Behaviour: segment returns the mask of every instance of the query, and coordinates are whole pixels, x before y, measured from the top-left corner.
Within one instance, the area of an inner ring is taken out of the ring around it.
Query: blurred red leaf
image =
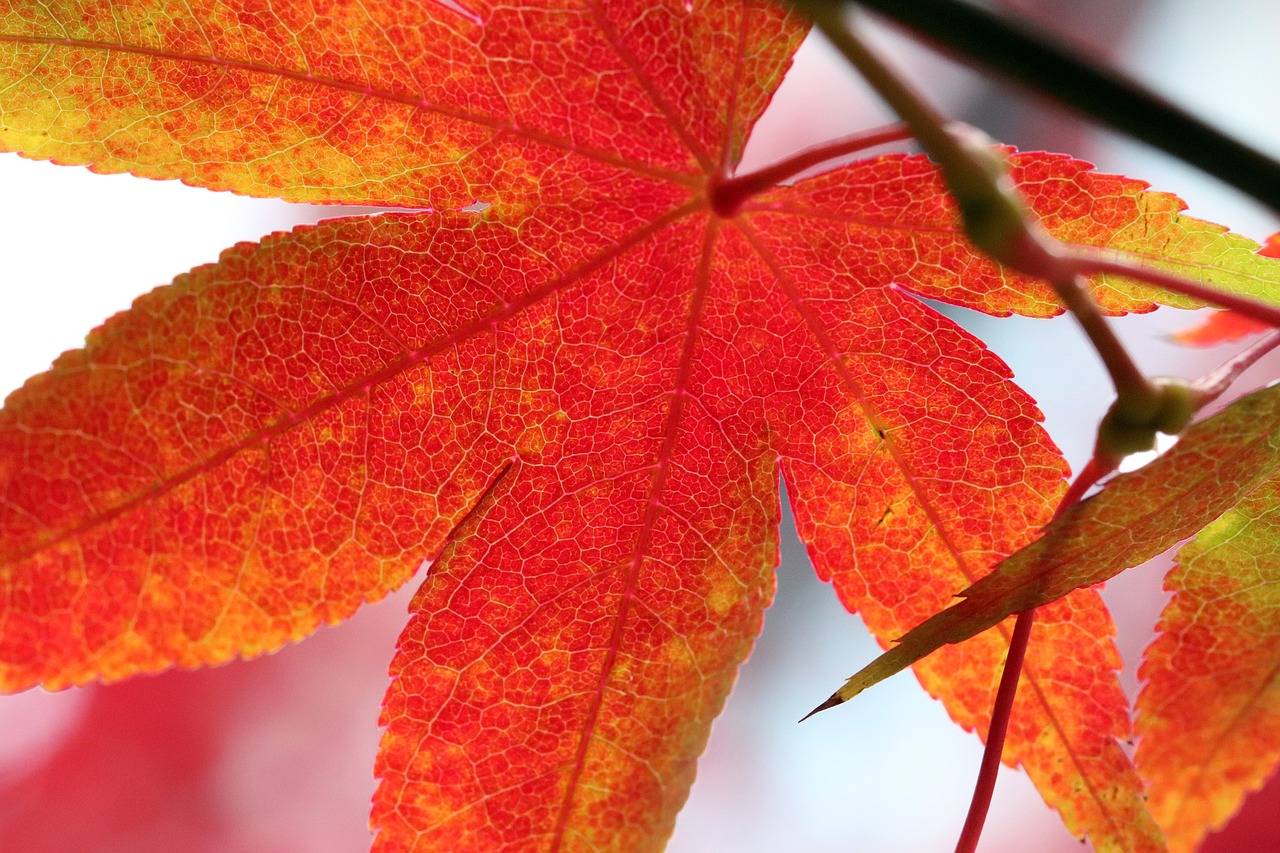
[[[1224,309],[1212,313],[1199,323],[1176,330],[1170,335],[1173,340],[1187,346],[1204,347],[1233,342],[1268,330],[1271,326],[1241,313],[1230,309]]]
[[[403,621],[408,596],[401,593],[302,644],[252,663],[147,676],[107,686],[93,685],[54,695],[25,694],[3,699],[5,749],[14,759],[0,765],[0,849],[33,853],[174,853],[343,853],[369,845],[365,818],[374,784],[369,768],[377,747],[376,702],[385,689],[384,663]],[[32,749],[31,736],[38,725],[48,754]],[[15,751],[26,746],[26,761]]]

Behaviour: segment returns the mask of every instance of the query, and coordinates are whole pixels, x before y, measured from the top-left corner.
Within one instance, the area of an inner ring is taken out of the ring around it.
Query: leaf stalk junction
[[[913,133],[905,123],[894,123],[807,148],[782,160],[758,170],[740,175],[717,176],[708,181],[706,190],[709,207],[722,218],[733,218],[747,201],[758,195],[799,176],[813,168],[851,154],[890,143],[912,139]]]

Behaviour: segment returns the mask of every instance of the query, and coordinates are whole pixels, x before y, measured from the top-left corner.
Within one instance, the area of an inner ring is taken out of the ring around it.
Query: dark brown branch
[[[856,4],[882,15],[967,62],[1006,77],[1058,101],[1103,124],[1161,150],[1221,180],[1280,213],[1280,161],[1224,133],[1115,70],[1098,67],[1049,35],[962,0],[856,0]],[[834,7],[851,5],[849,0],[809,0]]]

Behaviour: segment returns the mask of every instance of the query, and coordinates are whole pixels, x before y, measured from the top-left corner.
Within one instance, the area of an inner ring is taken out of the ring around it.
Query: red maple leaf
[[[708,732],[772,597],[781,474],[816,569],[884,643],[906,631],[1033,536],[1061,491],[1064,466],[1032,402],[981,343],[895,287],[995,314],[1051,315],[1059,308],[1044,286],[1003,271],[968,247],[934,168],[921,157],[890,156],[726,202],[742,147],[804,31],[776,7],[754,3],[573,3],[554,9],[468,4],[256,8],[252,3],[169,10],[138,2],[57,12],[25,1],[4,23],[1,145],[31,156],[289,200],[393,206],[418,211],[339,219],[240,246],[139,300],[7,400],[0,418],[0,561],[6,605],[0,625],[0,685],[57,687],[268,652],[389,593],[431,563],[393,660],[373,816],[378,850],[656,849],[669,834]],[[1006,756],[1023,765],[1071,827],[1107,847],[1160,848],[1136,775],[1115,739],[1129,733],[1108,616],[1093,592],[1077,593],[1043,611]],[[1182,272],[1248,288],[1260,269],[1245,241],[1180,215],[1180,203],[1058,155],[1018,155],[1010,166],[1043,226],[1060,239],[1152,254]],[[921,662],[916,674],[961,725],[983,731],[1008,635],[997,629]],[[1122,282],[1096,282],[1098,298],[1115,312],[1154,306]]]

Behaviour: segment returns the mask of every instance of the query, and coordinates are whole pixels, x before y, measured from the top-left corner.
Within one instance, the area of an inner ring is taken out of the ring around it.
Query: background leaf
[[[1166,578],[1165,587],[1175,594],[1161,616],[1158,638],[1146,651],[1140,673],[1145,685],[1138,701],[1137,734],[1141,738],[1136,758],[1142,774],[1149,781],[1151,809],[1174,851],[1193,851],[1208,831],[1222,826],[1240,806],[1245,795],[1263,786],[1280,758],[1280,726],[1275,709],[1280,701],[1280,645],[1280,562],[1276,550],[1280,496],[1273,470],[1262,470],[1256,487],[1179,551],[1177,568]]]

